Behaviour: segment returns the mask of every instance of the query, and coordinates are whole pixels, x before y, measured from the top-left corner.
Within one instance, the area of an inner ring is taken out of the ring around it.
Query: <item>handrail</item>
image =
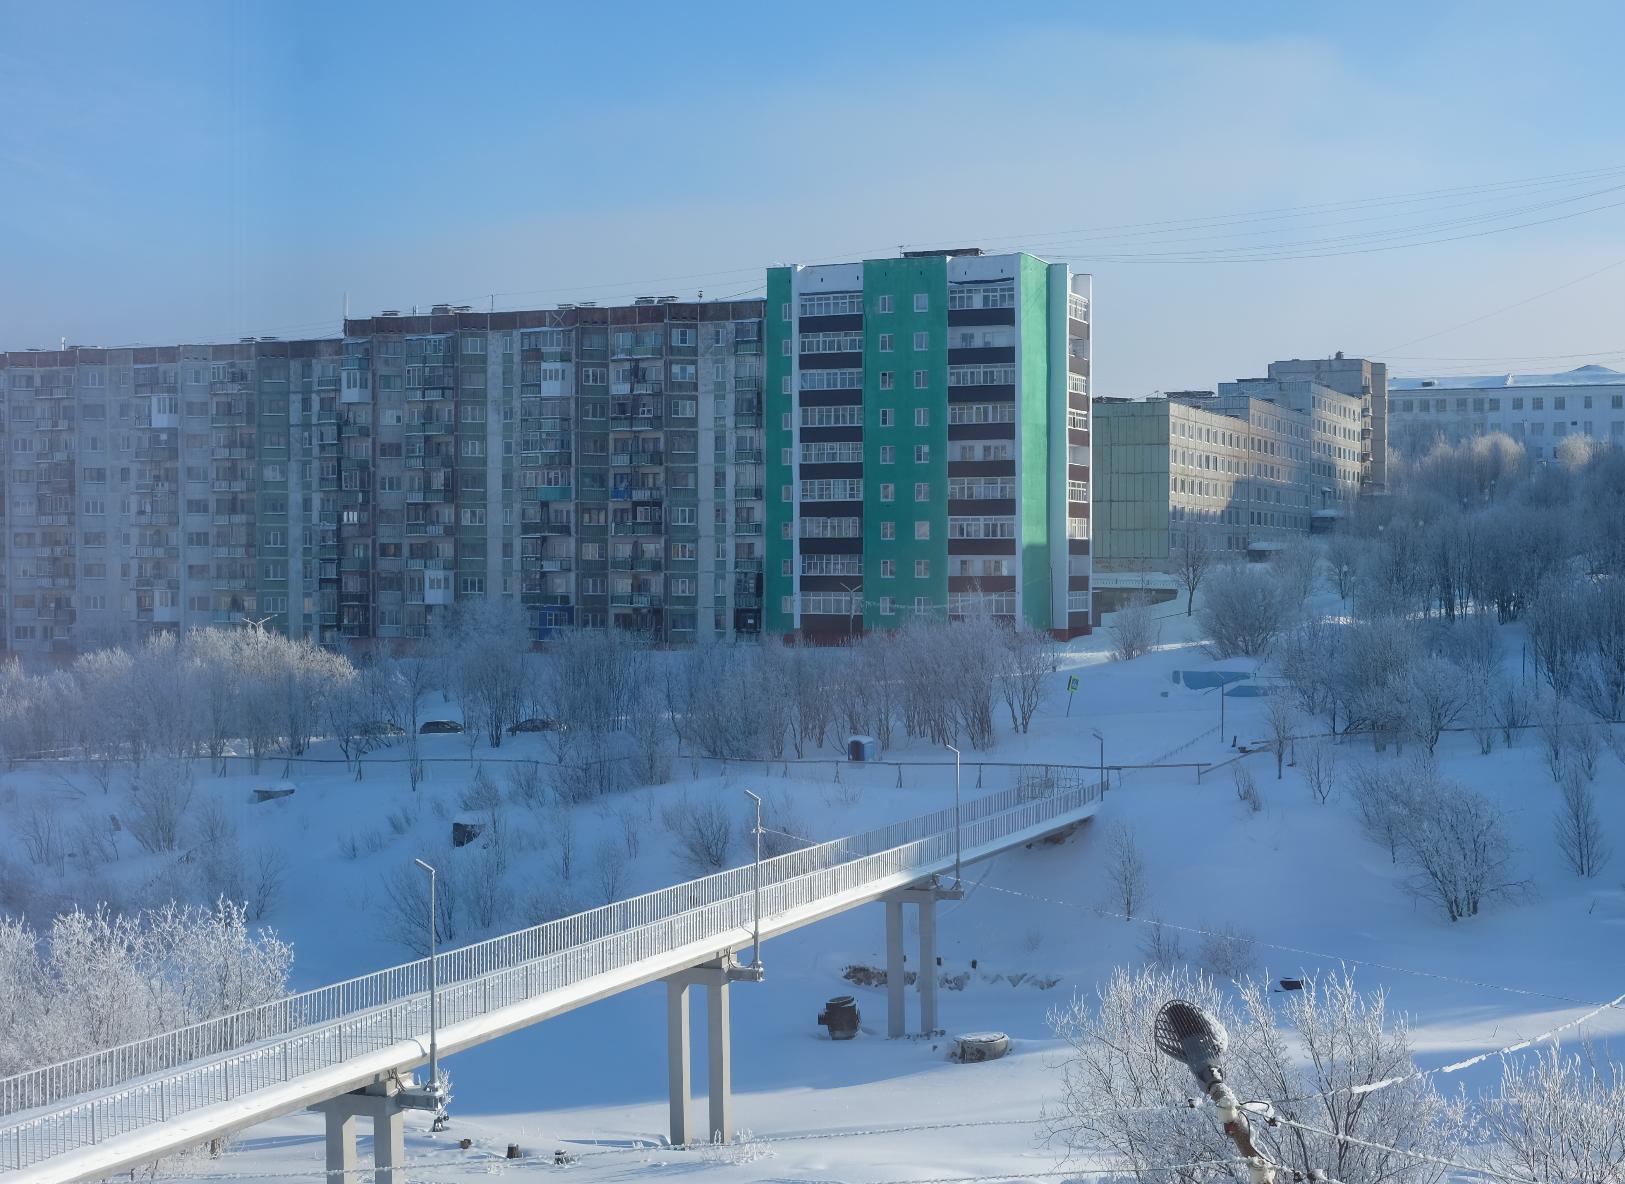
[[[0,1080],[0,1115],[59,1107],[0,1129],[0,1166],[18,1167],[348,1060],[427,1031],[428,960],[421,959]],[[748,931],[752,907],[753,865],[745,865],[443,953],[437,957],[442,1024],[452,1024],[694,944]],[[776,916],[886,877],[931,865],[953,852],[952,807],[797,850],[762,862],[762,915]],[[1017,787],[970,800],[960,809],[963,847],[977,847],[1078,809],[1100,797],[1098,784],[1061,789]]]

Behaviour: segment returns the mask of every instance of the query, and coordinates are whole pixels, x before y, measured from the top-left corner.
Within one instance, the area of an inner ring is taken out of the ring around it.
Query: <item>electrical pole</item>
[[[429,1058],[429,1092],[437,1096],[441,1093],[441,1082],[438,1064],[438,988],[436,896],[437,870],[422,859],[414,859],[415,864],[429,874],[428,908],[430,1009]],[[432,1128],[438,1131],[445,1128],[444,1114],[442,1110],[437,1112]]]
[[[1105,791],[1104,756],[1104,737],[1100,730],[1091,728],[1091,734],[1099,743],[1099,779],[1102,795]]]

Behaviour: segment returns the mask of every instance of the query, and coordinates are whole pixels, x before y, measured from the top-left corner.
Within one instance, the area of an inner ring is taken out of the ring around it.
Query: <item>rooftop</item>
[[[1478,376],[1455,375],[1436,377],[1403,377],[1390,379],[1389,392],[1431,389],[1474,389],[1519,387],[1610,385],[1625,385],[1625,373],[1592,363],[1556,374],[1505,374]]]

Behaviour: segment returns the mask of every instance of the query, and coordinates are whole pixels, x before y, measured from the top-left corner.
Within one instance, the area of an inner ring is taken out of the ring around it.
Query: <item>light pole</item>
[[[763,830],[761,819],[762,799],[754,792],[745,789],[744,794],[753,801],[755,810],[755,824],[754,828],[755,842],[754,885],[753,887],[754,905],[753,954],[752,968],[760,972],[762,964],[760,956],[761,884],[761,859]]]
[[[428,915],[430,1000],[429,1087],[431,1092],[438,1093],[440,1086],[437,1037],[438,1021],[438,998],[436,896],[437,870],[420,858],[414,860],[415,864],[427,872],[429,877]],[[441,1118],[437,1115],[435,1129],[440,1129]]]
[[[955,852],[954,874],[956,888],[961,882],[961,814],[960,809],[961,759],[960,751],[954,745],[944,745],[948,750],[954,752],[955,758],[954,808]]]
[[[1221,715],[1220,729],[1221,733],[1220,738],[1221,744],[1223,741],[1223,734],[1226,729],[1225,718],[1225,705],[1227,685],[1221,673],[1220,693]]]
[[[1274,1184],[1279,1168],[1259,1153],[1252,1140],[1250,1126],[1242,1105],[1225,1080],[1220,1060],[1227,1048],[1228,1036],[1222,1024],[1203,1009],[1187,1001],[1175,999],[1163,1004],[1155,1022],[1154,1039],[1160,1051],[1186,1065],[1218,1112],[1225,1132],[1245,1160],[1253,1184]]]

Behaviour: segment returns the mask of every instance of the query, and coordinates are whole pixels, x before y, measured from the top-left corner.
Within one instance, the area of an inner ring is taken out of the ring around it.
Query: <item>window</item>
[[[948,299],[950,309],[1014,307],[1014,282],[1008,280],[992,283],[961,286],[950,289]]]
[[[892,559],[882,559],[880,566],[880,572],[881,578],[895,578],[896,572],[896,562]]]
[[[891,464],[895,463],[895,446],[891,445],[881,445],[879,451],[879,463],[884,464]]]
[[[862,500],[862,481],[859,477],[848,479],[814,479],[801,481],[800,486],[801,499],[805,501],[841,501]]]
[[[888,616],[895,615],[895,598],[888,596],[883,596],[879,598],[879,611],[881,615]]]
[[[881,371],[879,375],[879,390],[892,390],[895,386],[895,373],[891,371]]]
[[[862,407],[857,405],[841,404],[839,405],[811,407],[801,407],[801,427],[839,427],[862,426]]]
[[[875,310],[877,313],[888,314],[893,311],[893,297],[889,294],[877,296],[875,304]]]
[[[926,389],[928,384],[928,372],[924,370],[914,370],[913,383],[915,389]]]
[[[995,365],[957,365],[948,367],[948,383],[949,387],[962,386],[980,386],[1013,385],[1015,381],[1015,366],[1008,364]]]
[[[478,438],[466,438],[461,441],[461,455],[465,457],[483,457],[485,453],[485,440]]]
[[[895,485],[891,483],[882,483],[879,488],[880,492],[880,502],[891,502],[895,501]]]
[[[695,330],[690,327],[672,327],[670,341],[673,346],[689,347],[695,345],[696,339]]]
[[[949,424],[964,424],[1009,423],[1014,422],[1014,403],[978,404],[956,403],[949,406]]]
[[[894,334],[888,333],[883,333],[878,335],[878,351],[888,353],[893,352],[894,346]]]
[[[949,480],[949,498],[956,500],[1006,500],[1016,498],[1015,480],[1013,476],[999,477],[954,477]]]
[[[801,333],[799,352],[803,355],[834,353],[861,352],[863,348],[863,334],[859,331],[837,331],[833,332]]]
[[[916,579],[930,578],[930,561],[926,559],[917,559],[914,563],[914,575]]]
[[[917,427],[929,427],[930,419],[929,407],[917,407],[914,412],[914,425]]]
[[[927,482],[919,482],[914,485],[914,498],[915,502],[929,502],[931,485]]]
[[[883,541],[888,541],[895,540],[896,536],[896,523],[893,521],[882,521],[880,525],[880,536]]]
[[[817,369],[800,371],[800,389],[805,391],[814,390],[861,389],[863,385],[863,371],[859,369]]]
[[[477,575],[462,575],[459,581],[459,592],[464,595],[483,595],[485,588],[485,577]]]
[[[862,459],[862,444],[856,441],[802,443],[801,447],[801,463],[806,464],[841,463],[860,463]],[[790,464],[789,456],[785,456],[784,463]]]
[[[927,351],[930,347],[929,331],[916,331],[913,336],[913,348],[916,352]]]
[[[802,613],[813,615],[850,615],[855,611],[853,594],[842,592],[808,592],[802,594]]]
[[[914,524],[914,538],[919,541],[929,540],[931,536],[930,525],[930,521],[919,521]]]
[[[854,517],[804,517],[799,520],[801,538],[861,538],[861,519]]]
[[[863,313],[861,292],[803,295],[800,301],[800,316],[857,315]]]
[[[916,313],[923,313],[929,311],[929,298],[927,293],[915,293],[913,297],[913,308]]]
[[[879,411],[879,426],[884,428],[893,426],[894,418],[893,420],[894,412],[892,408],[881,408]]]
[[[947,536],[952,539],[1010,539],[1015,537],[1014,517],[950,517]]]

